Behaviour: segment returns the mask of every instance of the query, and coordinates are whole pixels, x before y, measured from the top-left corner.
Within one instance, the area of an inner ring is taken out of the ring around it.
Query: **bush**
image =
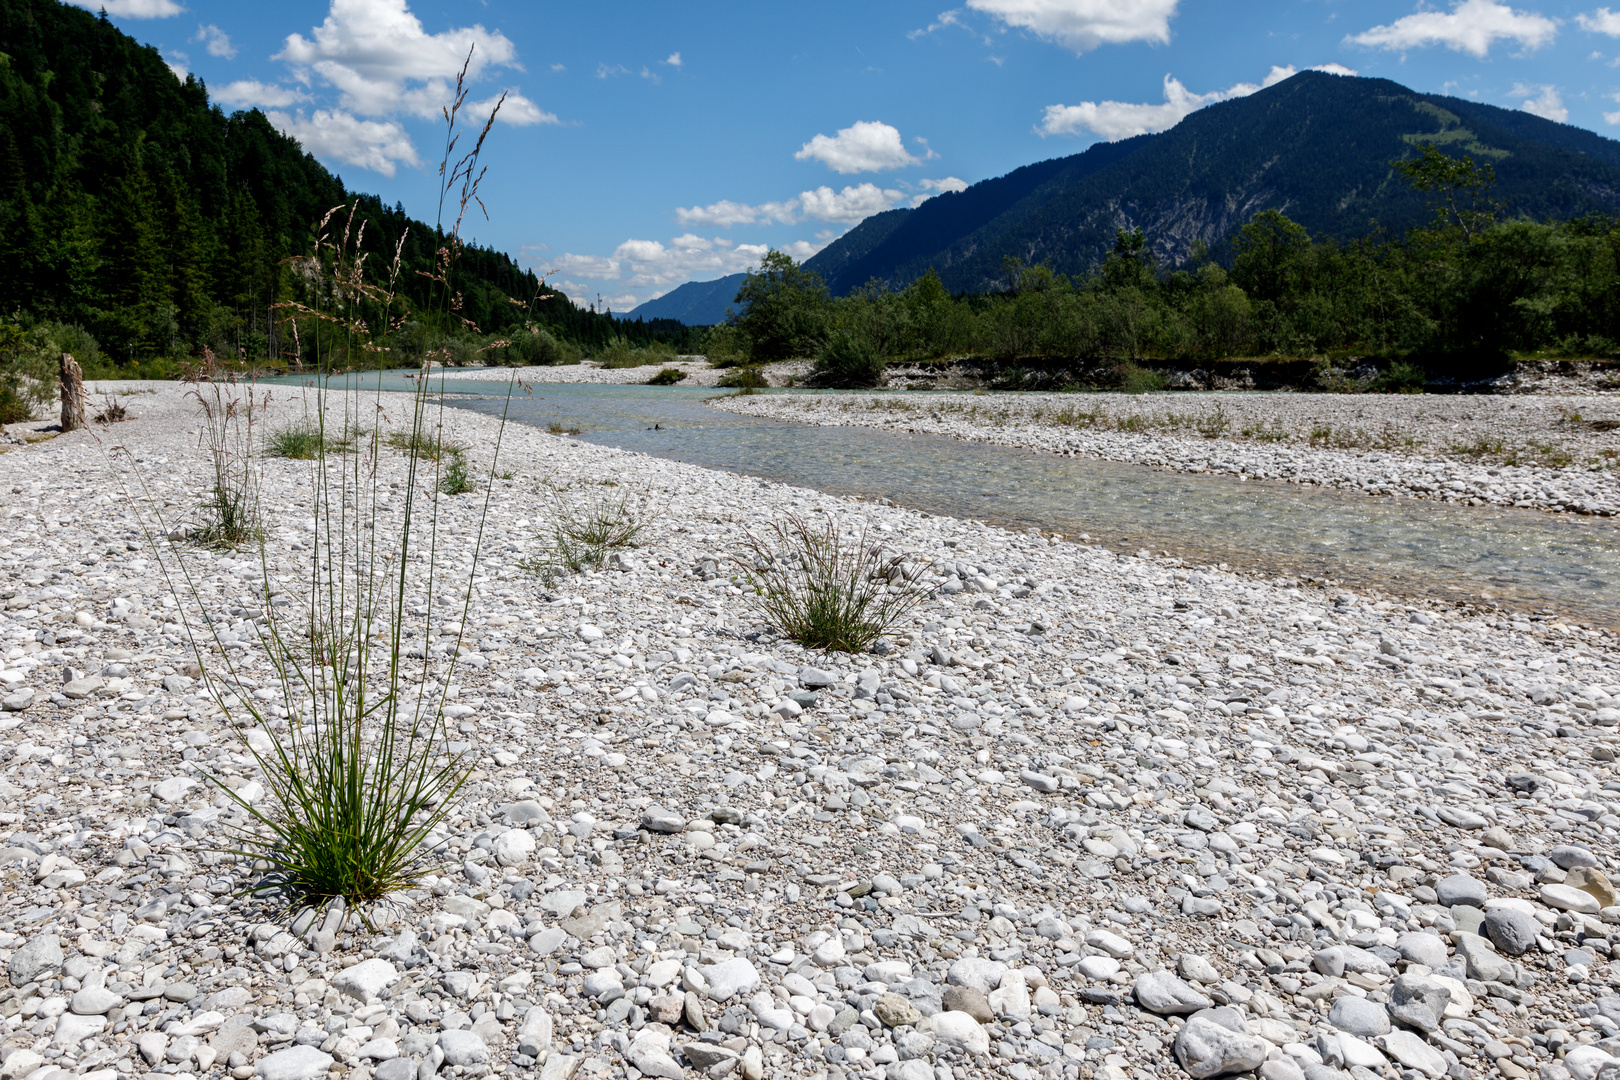
[[[643,347],[636,347],[623,338],[616,338],[593,357],[605,368],[613,369],[637,367],[666,363],[674,359],[677,354],[672,346],[659,342]]]
[[[1114,368],[1114,382],[1117,389],[1122,393],[1138,395],[1167,390],[1170,382],[1163,374],[1151,368],[1126,363]]]
[[[1396,361],[1384,369],[1372,382],[1369,388],[1375,392],[1392,393],[1424,393],[1427,382],[1427,373],[1421,365],[1405,361]]]
[[[757,365],[748,365],[733,369],[719,379],[717,385],[723,388],[730,388],[750,390],[768,388],[770,384],[764,374],[761,367]]]
[[[547,330],[530,327],[505,335],[510,345],[491,350],[489,354],[492,363],[507,366],[557,366],[580,363],[582,355],[577,345],[570,342],[561,342]]]
[[[647,380],[647,385],[664,386],[675,385],[687,377],[687,373],[676,368],[666,367]]]
[[[746,363],[747,359],[742,339],[736,327],[722,324],[712,327],[707,331],[703,343],[703,354],[711,366],[720,368],[736,366]]]
[[[767,623],[788,638],[810,649],[860,653],[898,625],[928,594],[909,580],[914,577],[903,556],[887,556],[865,528],[850,542],[841,537],[840,524],[830,517],[820,529],[795,514],[772,523],[764,536],[746,532],[743,555],[735,559],[752,591],[750,601]]]
[[[873,386],[880,380],[886,367],[886,361],[864,337],[839,328],[830,335],[827,343],[817,355],[813,370],[818,380],[827,386],[853,388]]]

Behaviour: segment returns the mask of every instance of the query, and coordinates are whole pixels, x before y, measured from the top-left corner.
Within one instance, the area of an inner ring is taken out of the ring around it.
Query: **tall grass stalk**
[[[467,621],[492,486],[487,485],[470,556],[453,574],[438,541],[445,455],[425,453],[444,429],[443,399],[432,394],[427,373],[435,355],[424,353],[406,414],[378,390],[368,395],[330,373],[307,390],[318,438],[305,483],[316,533],[296,586],[286,589],[269,573],[274,557],[261,546],[259,639],[269,679],[254,675],[255,662],[224,649],[189,564],[153,542],[192,639],[204,682],[234,725],[262,732],[243,741],[262,772],[268,795],[258,803],[215,781],[236,812],[228,852],[263,873],[246,891],[291,914],[335,902],[371,927],[370,906],[420,882],[438,867],[437,834],[455,812],[473,762],[450,749],[451,731],[443,712],[455,671],[459,638],[429,650],[420,617],[435,612],[442,594],[450,594],[457,628]],[[399,248],[382,283],[368,277],[353,208],[336,208],[322,220],[308,268],[317,285],[312,301],[283,307],[296,332],[313,341],[317,357],[342,357],[372,349],[404,314],[397,293]],[[444,242],[433,279],[443,307],[456,311],[452,282],[462,217],[477,200],[480,152],[494,112],[469,153],[455,158],[466,91],[459,80],[454,104],[447,108],[443,187],[459,199],[460,211]],[[379,479],[384,435],[377,426],[392,416],[406,434],[404,503],[385,513],[388,486]],[[340,432],[371,431],[356,453],[329,453],[328,425]],[[246,689],[265,680],[272,684],[268,702]],[[503,415],[490,459],[494,470],[506,421]],[[205,624],[195,625],[186,600],[204,611]]]
[[[889,555],[864,526],[850,540],[843,537],[840,523],[830,516],[821,528],[793,513],[771,523],[765,533],[746,532],[742,554],[734,558],[751,590],[748,599],[765,621],[782,635],[804,646],[830,652],[861,653],[896,628],[928,594],[915,583],[918,568],[903,555]]]

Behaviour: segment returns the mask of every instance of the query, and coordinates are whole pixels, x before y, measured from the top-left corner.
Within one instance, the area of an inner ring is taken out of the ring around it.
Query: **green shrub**
[[[861,653],[894,628],[926,597],[927,592],[913,583],[904,556],[887,556],[864,527],[851,541],[842,537],[840,523],[830,517],[819,529],[795,514],[773,522],[766,534],[745,533],[743,555],[735,560],[751,590],[749,600],[767,623],[784,636],[808,648],[849,653]]]
[[[616,338],[593,357],[605,368],[613,369],[645,366],[666,363],[674,359],[677,354],[672,346],[659,342],[643,347],[634,346],[624,338]]]
[[[542,555],[525,559],[520,565],[550,581],[561,568],[573,573],[603,569],[612,550],[637,547],[656,517],[650,498],[625,491],[618,494],[588,494],[582,498],[573,498],[554,488],[552,520],[543,538],[545,549]]]
[[[1167,390],[1170,382],[1160,371],[1130,363],[1124,363],[1114,369],[1114,382],[1116,389],[1123,393],[1139,395]]]
[[[817,355],[813,371],[818,380],[827,386],[853,388],[873,386],[880,380],[886,367],[886,361],[866,339],[839,328],[829,336],[827,343]]]
[[[750,390],[766,388],[770,385],[759,365],[748,365],[735,368],[719,379],[717,385],[723,388],[730,388]]]
[[[1424,393],[1427,382],[1427,373],[1421,365],[1405,361],[1396,361],[1387,366],[1372,382],[1370,389],[1376,392],[1391,393]]]
[[[675,385],[687,377],[687,373],[676,368],[666,367],[647,380],[647,385],[664,386]]]

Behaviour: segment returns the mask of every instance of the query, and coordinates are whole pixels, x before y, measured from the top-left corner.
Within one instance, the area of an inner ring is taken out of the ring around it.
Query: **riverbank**
[[[452,684],[463,747],[479,759],[466,800],[447,826],[439,882],[407,896],[379,933],[281,935],[243,898],[247,868],[216,852],[232,812],[202,776],[253,792],[255,769],[216,701],[191,675],[184,622],[213,618],[241,676],[231,692],[274,699],[277,685],[254,628],[269,592],[297,599],[310,541],[308,462],[262,461],[265,550],[230,553],[164,543],[162,559],[184,558],[199,592],[172,598],[141,526],[156,506],[180,516],[205,494],[196,405],[166,386],[129,401],[129,421],[0,453],[0,699],[0,856],[10,879],[0,907],[0,954],[15,990],[0,1012],[6,1075],[141,1076],[155,1063],[194,1077],[411,1080],[425,1064],[454,1075],[840,1077],[1133,1077],[1237,1067],[1277,1080],[1381,1075],[1391,1061],[1416,1074],[1590,1074],[1620,1050],[1612,956],[1620,910],[1605,874],[1620,873],[1619,668],[1607,633],[1265,580],[824,495],[515,428],[506,429],[469,608],[418,609],[421,581],[405,597],[426,680]],[[887,546],[928,560],[929,598],[879,655],[823,657],[769,637],[726,570],[745,532],[789,512],[867,523]],[[616,570],[544,581],[524,569],[554,489],[649,493],[661,515]],[[440,500],[447,566],[465,566],[486,492]],[[470,446],[474,476],[487,474],[494,421],[448,409],[444,435]],[[384,444],[376,455],[385,536],[405,477],[405,457]],[[270,425],[302,415],[299,391],[275,388]],[[397,396],[377,416],[384,427],[405,419]]]
[[[724,398],[714,406],[750,415],[817,424],[845,424],[948,436],[1198,473],[1209,472],[1337,487],[1366,493],[1609,516],[1620,513],[1620,400],[1607,397],[1270,394],[962,394],[885,392],[830,395],[776,394]]]

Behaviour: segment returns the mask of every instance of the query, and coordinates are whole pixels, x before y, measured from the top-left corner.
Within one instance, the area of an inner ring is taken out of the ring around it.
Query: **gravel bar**
[[[780,393],[727,398],[717,406],[744,414],[825,425],[855,425],[946,436],[1200,473],[1211,472],[1352,489],[1370,494],[1609,516],[1620,513],[1620,399],[1613,396],[1338,395],[1289,393],[1063,394],[884,393],[819,395]]]
[[[307,462],[263,462],[264,557],[157,542],[194,572],[197,594],[170,595],[141,521],[194,506],[207,482],[195,405],[166,385],[129,399],[129,421],[0,453],[0,969],[0,1079],[245,1080],[664,1077],[938,1080],[1255,1076],[1270,1080],[1593,1079],[1620,1071],[1620,902],[1608,871],[1620,872],[1620,667],[1607,632],[1321,590],[842,498],[508,428],[465,624],[458,601],[413,613],[409,630],[478,770],[442,837],[438,876],[380,915],[379,933],[344,928],[338,912],[282,926],[240,894],[252,870],[218,848],[237,810],[202,778],[264,798],[246,740],[198,679],[181,614],[212,617],[241,677],[225,694],[277,694],[258,634],[266,581],[295,597],[311,539]],[[834,515],[913,555],[932,594],[879,653],[824,657],[765,634],[727,568],[744,532],[787,512]],[[539,486],[611,481],[654,498],[663,512],[642,548],[550,586],[521,568],[547,507]],[[452,568],[470,554],[483,492],[440,501],[439,535]],[[445,424],[487,474],[494,421],[451,411]],[[396,504],[405,459],[383,447],[377,480]],[[273,411],[295,417],[298,392],[277,388]]]

